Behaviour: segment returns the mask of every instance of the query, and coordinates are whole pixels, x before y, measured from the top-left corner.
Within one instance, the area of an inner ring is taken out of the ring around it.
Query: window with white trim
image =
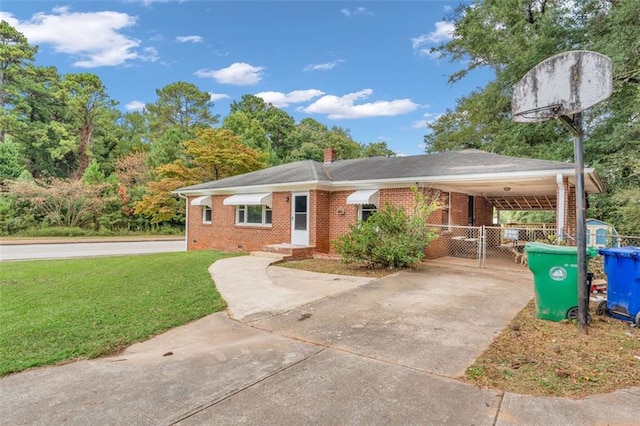
[[[212,211],[211,207],[207,206],[203,206],[202,209],[202,223],[205,224],[211,224],[212,222]]]
[[[364,204],[359,206],[358,211],[358,219],[361,221],[366,221],[373,214],[377,212],[377,208],[375,205],[371,204]]]
[[[236,225],[272,226],[272,209],[265,205],[240,205],[236,207]]]

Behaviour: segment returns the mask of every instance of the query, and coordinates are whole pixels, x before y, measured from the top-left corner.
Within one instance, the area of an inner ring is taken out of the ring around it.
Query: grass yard
[[[115,352],[133,343],[225,308],[225,303],[217,292],[207,269],[213,262],[233,254],[206,251],[68,260],[53,260],[5,263],[1,264],[0,288],[0,376],[34,367],[83,358],[92,358]]]

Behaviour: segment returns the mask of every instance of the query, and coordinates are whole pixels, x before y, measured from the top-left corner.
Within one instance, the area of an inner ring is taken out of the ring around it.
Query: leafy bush
[[[421,261],[424,256],[424,250],[437,236],[434,229],[426,225],[428,216],[439,206],[436,201],[428,199],[416,189],[413,189],[415,199],[412,214],[401,208],[387,203],[384,208],[370,216],[366,221],[350,225],[350,232],[339,237],[334,242],[334,249],[341,255],[343,263],[363,263],[371,267],[402,268],[412,265]]]

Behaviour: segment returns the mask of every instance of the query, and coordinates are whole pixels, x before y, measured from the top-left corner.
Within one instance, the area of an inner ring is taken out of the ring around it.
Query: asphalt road
[[[173,240],[169,241],[147,241],[113,242],[71,243],[30,244],[8,245],[0,245],[0,261],[7,261],[85,257],[110,256],[185,251],[185,242],[181,240]]]

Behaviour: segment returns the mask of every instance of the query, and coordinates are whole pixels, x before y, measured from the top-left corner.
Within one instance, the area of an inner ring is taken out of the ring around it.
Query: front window
[[[272,209],[265,205],[241,205],[237,206],[236,215],[236,225],[265,225],[270,226],[272,222]]]
[[[202,223],[205,224],[211,224],[212,222],[212,211],[210,207],[206,206],[204,206],[202,210]]]
[[[377,212],[377,208],[375,205],[371,204],[364,204],[366,205],[361,205],[358,212],[359,220],[364,221],[368,220],[369,217],[376,212]]]

